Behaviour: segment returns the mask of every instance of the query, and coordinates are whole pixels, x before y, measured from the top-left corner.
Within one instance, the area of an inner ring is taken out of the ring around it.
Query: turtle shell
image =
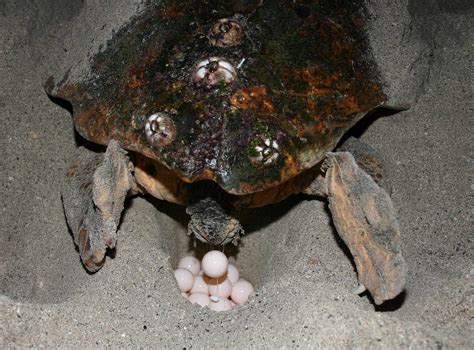
[[[117,139],[124,148],[138,152],[163,164],[186,182],[208,179],[215,181],[226,191],[233,194],[245,194],[263,190],[278,185],[320,162],[327,152],[333,149],[344,133],[369,111],[386,101],[365,33],[367,15],[363,0],[267,1],[185,1],[164,1],[149,7],[114,35],[104,50],[92,57],[89,77],[76,81],[66,79],[50,89],[51,94],[69,101],[72,105],[75,128],[83,137],[93,142],[105,145],[112,139]]]

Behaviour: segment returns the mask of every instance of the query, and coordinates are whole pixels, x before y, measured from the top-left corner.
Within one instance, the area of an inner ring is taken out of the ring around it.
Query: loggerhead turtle
[[[332,153],[345,132],[370,111],[385,104],[386,99],[366,36],[364,1],[283,1],[170,1],[153,5],[115,34],[105,49],[92,58],[89,77],[75,80],[67,76],[56,85],[51,78],[45,86],[49,95],[71,102],[75,128],[80,135],[91,142],[108,146],[105,154],[91,154],[80,156],[68,170],[66,185],[62,192],[65,214],[85,267],[93,273],[104,265],[106,249],[115,247],[117,228],[126,195],[148,193],[160,199],[184,205],[190,217],[188,230],[199,239],[215,245],[237,242],[243,230],[233,213],[240,208],[262,206],[280,201],[297,192],[327,197],[335,227],[354,257],[362,292],[366,287],[378,305],[396,296],[404,289],[406,268],[399,246],[400,233],[390,196],[379,185],[381,164],[370,149],[353,141]],[[354,149],[357,160],[347,151]]]

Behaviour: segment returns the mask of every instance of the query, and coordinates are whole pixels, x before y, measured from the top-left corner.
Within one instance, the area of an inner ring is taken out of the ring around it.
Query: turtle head
[[[193,234],[201,241],[205,243],[209,243],[213,245],[223,245],[232,242],[236,245],[240,236],[244,231],[238,220],[226,212],[226,210],[216,200],[211,197],[206,197],[188,205],[186,211],[190,216],[190,221],[188,225],[188,233]]]

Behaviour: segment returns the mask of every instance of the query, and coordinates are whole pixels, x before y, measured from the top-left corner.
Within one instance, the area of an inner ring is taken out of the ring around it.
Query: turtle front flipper
[[[354,158],[358,166],[374,180],[379,186],[389,193],[393,191],[389,180],[385,175],[386,171],[382,157],[377,150],[355,137],[349,137],[335,150],[338,152],[349,152]]]
[[[317,190],[318,194],[324,193],[328,196],[329,206],[335,227],[352,254],[357,268],[360,287],[357,292],[363,292],[366,288],[371,294],[377,305],[394,298],[403,291],[405,285],[406,265],[400,251],[400,232],[393,204],[388,194],[366,173],[359,167],[350,153],[346,152],[329,153],[324,165],[327,169],[324,179],[319,177],[306,193]]]
[[[65,214],[83,263],[88,271],[95,272],[101,268],[105,261],[106,248],[114,248],[116,243],[116,234],[124,204],[125,198],[130,189],[136,187],[132,173],[132,166],[125,152],[115,140],[111,140],[104,155],[95,154],[82,149],[79,157],[70,167],[67,172],[66,182],[62,192],[62,196]]]

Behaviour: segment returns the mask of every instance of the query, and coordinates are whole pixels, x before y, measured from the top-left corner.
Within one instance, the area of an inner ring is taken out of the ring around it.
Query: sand
[[[247,304],[232,312],[218,313],[193,306],[181,297],[173,278],[173,268],[181,256],[192,251],[193,243],[186,235],[186,215],[183,208],[148,198],[139,197],[127,202],[115,258],[109,258],[104,268],[94,275],[88,274],[81,265],[66,224],[59,192],[68,163],[74,159],[77,146],[69,112],[49,100],[42,87],[49,75],[58,76],[73,64],[79,75],[86,65],[85,55],[96,50],[124,23],[144,5],[137,1],[91,2],[75,1],[0,1],[0,119],[1,214],[0,238],[0,348],[46,347],[51,348],[131,347],[136,348],[309,348],[474,348],[473,323],[472,195],[474,190],[472,133],[474,118],[473,87],[474,9],[470,1],[445,2],[433,0],[399,2],[399,12],[386,14],[376,21],[412,28],[403,35],[406,55],[419,58],[413,69],[393,70],[403,64],[394,64],[386,78],[412,78],[411,84],[394,86],[394,95],[409,94],[416,103],[409,110],[371,120],[358,126],[352,133],[377,149],[384,157],[403,236],[403,252],[409,267],[406,294],[382,307],[376,307],[367,295],[353,295],[357,282],[354,264],[334,230],[325,203],[305,196],[296,196],[270,207],[242,212],[242,222],[248,231],[240,247],[225,249],[242,269],[242,274],[255,284],[256,292]],[[387,45],[380,57],[390,57],[390,51],[402,59],[396,43],[385,41]],[[381,32],[379,37],[372,38],[375,46],[385,43]]]

